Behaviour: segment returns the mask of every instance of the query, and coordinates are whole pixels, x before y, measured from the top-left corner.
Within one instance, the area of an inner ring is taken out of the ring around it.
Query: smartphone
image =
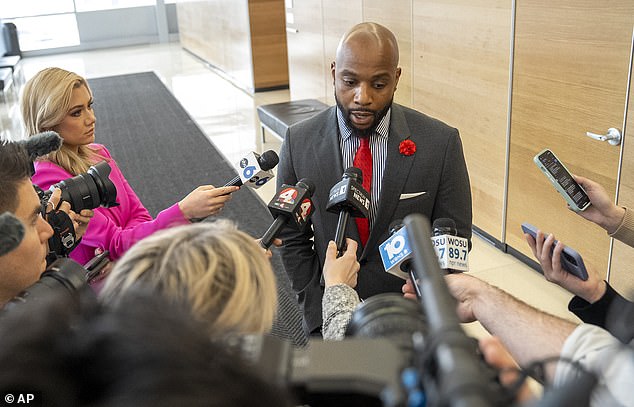
[[[586,209],[591,205],[589,197],[583,189],[574,179],[570,173],[559,159],[555,155],[551,150],[545,149],[539,153],[534,157],[534,161],[551,182],[559,193],[563,196],[569,206],[575,211],[582,211]]]
[[[106,250],[100,254],[96,256],[84,265],[84,267],[86,270],[86,277],[89,284],[93,280],[99,276],[104,267],[108,265],[110,261],[108,256],[110,251]]]
[[[584,281],[588,279],[588,274],[585,265],[581,256],[577,251],[567,246],[566,246],[561,254],[561,264],[563,269]],[[524,233],[528,233],[536,240],[537,228],[529,223],[522,223],[521,227]],[[552,253],[557,243],[556,239],[551,249],[551,256],[552,258]]]

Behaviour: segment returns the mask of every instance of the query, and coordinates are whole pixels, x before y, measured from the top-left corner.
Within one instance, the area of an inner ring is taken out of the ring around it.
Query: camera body
[[[35,187],[40,199],[42,207],[42,215],[54,230],[54,234],[49,240],[49,248],[52,258],[65,257],[80,243],[76,236],[72,220],[67,214],[55,208],[47,214],[46,207],[54,188],[59,188],[61,192],[61,201],[69,202],[73,211],[77,213],[84,209],[93,209],[100,206],[107,207],[112,207],[120,205],[116,202],[117,191],[115,186],[109,178],[111,168],[105,160],[95,165],[90,167],[86,173],[64,180],[52,185],[50,189],[45,191],[36,186]]]

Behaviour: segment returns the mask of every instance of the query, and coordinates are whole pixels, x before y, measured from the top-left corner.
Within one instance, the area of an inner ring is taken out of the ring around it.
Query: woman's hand
[[[325,283],[327,287],[342,283],[354,288],[357,284],[358,273],[360,269],[360,265],[356,258],[357,246],[357,241],[347,238],[347,246],[345,251],[341,257],[337,258],[337,248],[334,241],[330,241],[328,245],[323,271]]]
[[[559,241],[556,245],[551,256],[551,252],[555,239],[554,235],[545,236],[541,230],[538,230],[535,239],[529,234],[525,234],[525,238],[531,249],[535,257],[539,262],[543,271],[545,278],[552,283],[556,284],[591,303],[594,303],[602,297],[607,289],[605,281],[600,277],[598,271],[590,264],[586,262],[585,264],[588,275],[588,279],[584,281],[562,268],[561,261],[561,255],[565,245]]]
[[[231,194],[240,188],[236,186],[221,187],[217,188],[212,185],[204,185],[196,188],[178,203],[183,215],[188,219],[204,218],[213,215],[217,215],[223,208],[226,202],[231,199]]]
[[[625,215],[625,209],[616,205],[605,190],[601,185],[589,179],[579,176],[573,175],[574,179],[581,185],[586,192],[592,204],[584,211],[576,212],[582,217],[598,225],[606,230],[610,234],[614,233],[620,225]]]

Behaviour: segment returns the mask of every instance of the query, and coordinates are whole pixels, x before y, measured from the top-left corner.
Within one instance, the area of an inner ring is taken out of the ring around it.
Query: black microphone
[[[276,152],[272,150],[268,150],[260,155],[254,152],[249,153],[246,157],[242,158],[238,164],[237,169],[240,174],[227,182],[224,186],[242,186],[245,182],[246,185],[254,188],[258,188],[273,178],[273,174],[269,172],[272,169],[279,163],[279,158]]]
[[[59,149],[63,141],[61,137],[54,131],[46,131],[34,135],[25,140],[18,141],[17,143],[24,146],[31,160],[34,160],[39,157],[50,153],[51,152]]]
[[[268,208],[274,217],[274,221],[264,234],[260,240],[260,245],[265,249],[269,248],[283,226],[287,225],[292,227],[297,230],[303,230],[313,212],[313,204],[310,198],[315,190],[315,186],[313,182],[307,178],[303,178],[294,186],[285,184],[281,186],[279,191],[273,199],[268,203]]]
[[[341,181],[334,185],[331,189],[329,195],[329,199],[326,210],[335,213],[339,213],[339,218],[335,238],[338,253],[339,257],[343,253],[344,246],[345,232],[350,216],[367,218],[370,206],[370,195],[362,186],[363,175],[361,169],[354,167],[350,167],[345,170]]]
[[[457,228],[454,220],[450,218],[438,218],[433,221],[432,228],[432,236],[447,235],[457,236]]]
[[[50,152],[58,150],[64,140],[55,131],[46,131],[34,135],[25,140],[18,141],[17,143],[25,148],[31,162],[31,176],[35,173],[33,162],[36,158],[49,154]]]
[[[22,222],[11,213],[9,212],[0,213],[0,256],[2,256],[17,248],[20,244],[24,236],[25,231]]]

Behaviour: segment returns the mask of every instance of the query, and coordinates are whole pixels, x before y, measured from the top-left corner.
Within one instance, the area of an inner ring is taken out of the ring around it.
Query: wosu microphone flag
[[[447,218],[439,218],[434,220],[432,228],[433,230],[432,243],[437,255],[439,262],[441,268],[448,272],[461,272],[468,271],[468,257],[469,247],[468,240],[462,237],[456,236],[456,226],[454,220]]]

